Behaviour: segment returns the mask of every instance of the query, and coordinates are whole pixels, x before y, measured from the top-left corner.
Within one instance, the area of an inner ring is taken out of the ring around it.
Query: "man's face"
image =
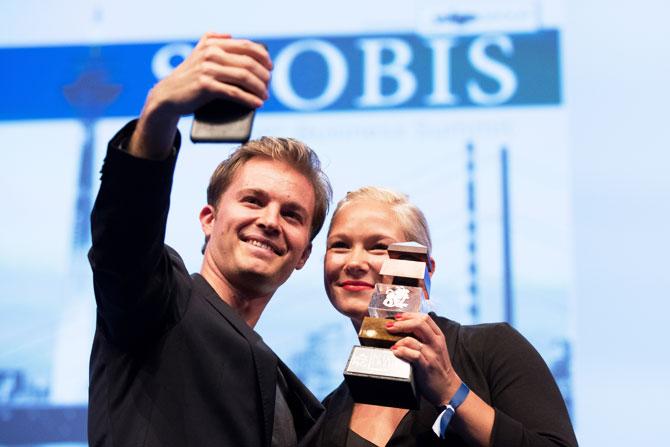
[[[238,169],[231,183],[221,196],[215,209],[208,205],[202,211],[200,217],[204,234],[210,238],[205,253],[205,263],[212,273],[230,286],[248,295],[264,296],[272,293],[287,280],[293,270],[302,268],[311,251],[310,232],[314,212],[315,198],[313,187],[307,178],[286,163],[263,157],[256,157],[249,160]]]

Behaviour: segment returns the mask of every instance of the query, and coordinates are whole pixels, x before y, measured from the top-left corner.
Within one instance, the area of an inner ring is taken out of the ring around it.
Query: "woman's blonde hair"
[[[362,200],[367,200],[387,205],[392,209],[395,214],[407,241],[414,241],[426,246],[430,254],[432,251],[432,244],[428,224],[424,214],[418,207],[409,201],[409,197],[405,194],[396,192],[392,190],[373,186],[364,186],[354,191],[348,192],[344,198],[339,201],[335,209],[331,220],[331,228],[336,215],[341,209],[349,203]]]

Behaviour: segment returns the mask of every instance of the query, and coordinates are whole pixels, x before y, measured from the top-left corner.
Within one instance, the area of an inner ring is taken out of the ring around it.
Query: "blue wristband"
[[[433,426],[433,430],[442,440],[445,436],[446,430],[450,422],[458,407],[462,404],[469,394],[470,390],[463,381],[457,391],[448,403],[448,404],[439,407],[441,412]]]

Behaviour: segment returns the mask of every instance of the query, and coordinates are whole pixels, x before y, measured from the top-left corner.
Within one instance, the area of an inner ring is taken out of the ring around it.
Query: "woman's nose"
[[[351,275],[366,273],[369,269],[369,264],[364,250],[353,249],[350,254],[345,265],[345,271]]]

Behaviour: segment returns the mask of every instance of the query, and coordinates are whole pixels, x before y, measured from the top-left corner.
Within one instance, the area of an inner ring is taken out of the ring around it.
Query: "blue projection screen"
[[[337,15],[318,31],[315,11],[293,24],[287,8],[285,29],[269,26],[270,17],[236,34],[266,43],[275,64],[270,99],[257,114],[253,135],[291,136],[303,140],[319,153],[338,200],[348,191],[370,183],[406,192],[425,212],[430,223],[437,266],[432,288],[434,310],[464,324],[507,320],[533,342],[551,368],[568,405],[572,408],[572,236],[567,137],[567,110],[563,100],[561,54],[562,22],[555,6],[542,8],[546,2],[507,2],[421,2],[407,7],[412,14],[381,13],[377,2],[361,9],[354,24]],[[64,18],[51,37],[12,34],[0,43],[0,136],[6,146],[0,154],[4,192],[0,199],[3,212],[0,254],[0,445],[84,443],[90,344],[94,327],[95,307],[86,253],[90,244],[88,220],[107,141],[126,121],[139,114],[147,91],[181,61],[211,23],[165,11],[169,17],[140,27],[129,19],[127,36],[114,8],[99,7],[85,17]],[[351,323],[332,309],[321,285],[325,235],[318,235],[308,265],[296,274],[275,294],[256,330],[320,399],[341,382],[344,363],[356,338]],[[191,272],[200,269],[202,236],[197,218],[211,171],[232,147],[217,145],[194,145],[184,140],[175,179],[166,241],[180,252]],[[226,19],[213,25],[225,32],[248,14],[250,6],[220,13]],[[114,32],[75,35],[70,27]],[[179,122],[183,136],[190,132],[190,116]],[[18,19],[28,13],[17,6],[12,12]],[[175,25],[166,37],[167,24]]]

